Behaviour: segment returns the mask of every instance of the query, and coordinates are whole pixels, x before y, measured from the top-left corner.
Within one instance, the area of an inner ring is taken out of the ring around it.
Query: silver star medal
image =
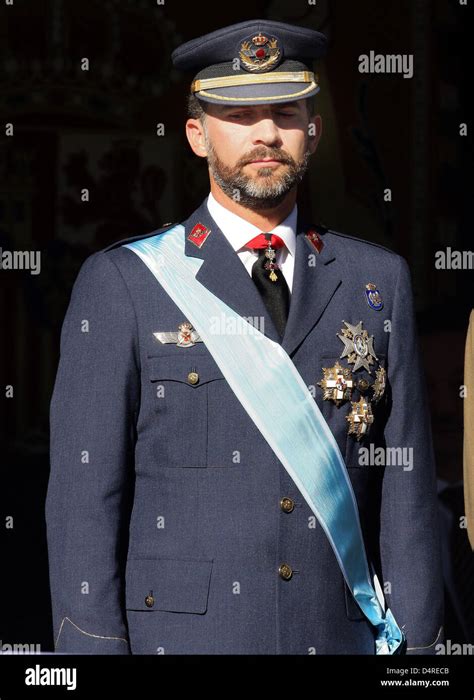
[[[355,326],[343,320],[346,327],[342,329],[341,334],[336,335],[343,343],[345,347],[340,359],[347,357],[347,362],[354,365],[353,370],[354,372],[361,368],[366,369],[371,375],[370,367],[374,362],[374,360],[378,360],[374,350],[373,343],[374,337],[368,335],[368,331],[362,328],[363,322],[361,321]]]
[[[199,335],[189,322],[183,322],[178,327],[178,331],[162,332],[154,332],[153,335],[161,344],[173,343],[182,348],[195,346],[194,345],[199,342],[203,342]]]

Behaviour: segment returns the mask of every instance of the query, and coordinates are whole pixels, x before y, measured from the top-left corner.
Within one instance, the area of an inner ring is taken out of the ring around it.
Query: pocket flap
[[[145,559],[128,560],[126,576],[126,606],[128,610],[188,612],[201,613],[206,613],[211,573],[213,564],[212,560]]]
[[[218,379],[223,379],[223,375],[215,361],[209,356],[201,356],[193,355],[188,357],[184,356],[186,349],[178,349],[177,352],[182,352],[183,356],[148,357],[149,375],[150,381],[169,380],[183,382],[193,388],[197,388],[203,384]],[[190,373],[194,373],[198,376],[190,379]]]

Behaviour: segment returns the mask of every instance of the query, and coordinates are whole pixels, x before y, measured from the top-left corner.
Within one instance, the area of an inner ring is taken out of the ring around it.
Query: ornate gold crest
[[[278,39],[274,38],[268,38],[260,33],[256,36],[242,42],[239,54],[242,67],[251,72],[257,72],[270,70],[277,65],[281,57],[281,51],[278,44]]]

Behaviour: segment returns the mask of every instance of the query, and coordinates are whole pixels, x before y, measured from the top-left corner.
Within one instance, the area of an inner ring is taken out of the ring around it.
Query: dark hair
[[[204,103],[196,97],[194,93],[190,93],[188,97],[187,106],[188,117],[194,119],[204,120],[206,113]],[[313,117],[316,113],[316,101],[314,96],[305,99],[309,118]]]
[[[314,117],[317,112],[316,105],[316,96],[312,96],[308,98],[305,99],[308,113],[309,118]]]
[[[192,119],[198,119],[202,121],[204,120],[206,113],[204,107],[204,103],[196,97],[194,93],[189,93],[188,98],[187,107],[188,117]]]

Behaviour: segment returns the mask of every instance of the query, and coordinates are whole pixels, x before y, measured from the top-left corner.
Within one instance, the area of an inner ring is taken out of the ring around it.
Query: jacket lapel
[[[205,287],[242,317],[256,319],[258,329],[275,342],[279,342],[280,338],[260,295],[252,279],[232,247],[209,213],[205,199],[200,207],[184,222],[185,230],[185,251],[186,255],[202,259],[203,263],[196,276],[197,280]],[[200,248],[190,238],[190,234],[198,223],[203,225],[211,231]]]
[[[334,265],[336,257],[327,238],[324,234],[325,229],[317,228],[323,246],[320,253],[306,237],[306,233],[315,227],[307,226],[305,222],[299,222],[296,243],[294,276],[289,315],[282,342],[282,346],[290,356],[294,353],[320,319],[342,281]]]

